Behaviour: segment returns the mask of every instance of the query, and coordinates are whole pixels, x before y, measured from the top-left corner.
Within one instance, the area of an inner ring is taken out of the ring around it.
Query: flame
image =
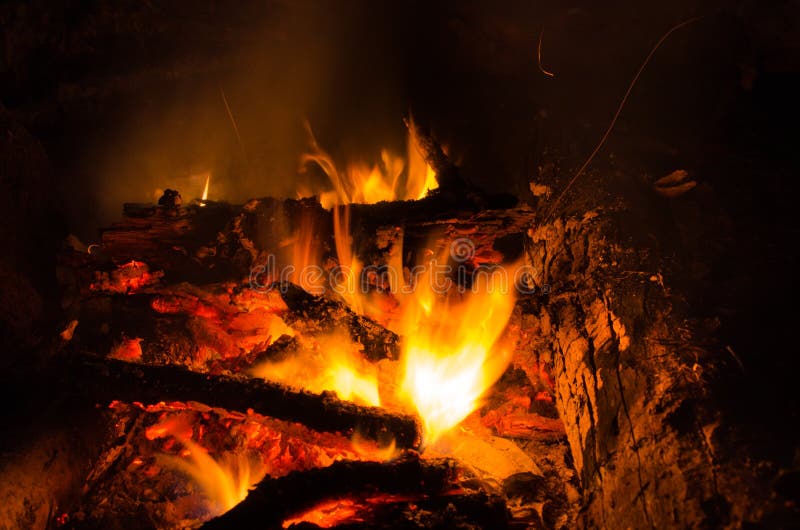
[[[480,398],[502,374],[510,362],[510,351],[497,344],[514,308],[515,300],[509,278],[513,278],[516,265],[491,271],[484,270],[474,276],[471,288],[465,292],[445,288],[448,280],[437,274],[437,266],[447,264],[448,247],[424,266],[423,273],[415,279],[415,284],[397,291],[395,284],[389,287],[400,305],[393,312],[384,310],[360,284],[364,267],[352,249],[350,231],[349,206],[333,208],[334,218],[335,243],[345,285],[337,291],[351,308],[358,313],[367,315],[384,324],[403,338],[402,362],[403,370],[400,400],[417,411],[422,420],[427,443],[433,443],[443,434],[457,425],[480,405]],[[389,265],[396,271],[401,268],[402,248]]]
[[[364,265],[358,257],[351,234],[349,204],[397,200],[420,199],[437,186],[436,175],[423,156],[419,138],[412,123],[409,128],[406,160],[383,150],[379,163],[372,166],[353,162],[340,171],[329,154],[320,148],[309,128],[311,152],[301,158],[301,163],[316,163],[330,179],[333,189],[320,195],[322,206],[333,209],[334,237],[339,267],[335,290],[351,309],[379,321],[403,337],[402,376],[398,397],[406,406],[416,410],[423,422],[426,443],[432,444],[480,406],[481,397],[502,374],[510,360],[510,349],[498,343],[512,312],[516,300],[508,283],[510,269],[501,270],[506,285],[499,285],[493,274],[478,275],[468,292],[446,292],[435,282],[441,282],[432,264],[447,264],[446,251],[430,262],[411,290],[402,288],[402,249],[390,254],[388,290],[397,302],[394,307],[376,303],[375,292],[382,289],[365,289]]]
[[[208,198],[209,187],[210,181],[210,174],[208,174],[206,179],[204,189],[202,196],[202,201],[206,201]]]
[[[207,206],[205,201],[209,200],[208,199],[208,196],[210,180],[210,173],[206,175],[206,177],[205,184],[200,203],[199,203],[201,207]]]
[[[508,277],[504,269],[498,272],[499,276],[478,275],[471,289],[462,294],[452,290],[447,294],[436,293],[433,267],[429,267],[418,282],[415,291],[402,300],[400,320],[394,330],[403,337],[401,397],[414,407],[422,420],[426,443],[432,444],[443,434],[457,425],[481,405],[481,397],[503,373],[510,361],[510,349],[501,344],[499,339],[513,311],[515,299],[508,285],[503,285],[502,277]]]
[[[443,289],[447,279],[437,276],[437,266],[447,264],[447,248],[425,266],[423,274],[417,278],[412,288],[397,290],[395,285],[389,286],[400,305],[392,312],[377,304],[371,293],[361,284],[364,267],[353,250],[350,232],[349,206],[333,208],[336,249],[342,271],[339,279],[345,283],[336,290],[355,312],[367,315],[384,324],[403,338],[402,362],[403,374],[399,398],[408,406],[412,406],[422,419],[426,443],[432,444],[443,434],[457,425],[480,406],[480,398],[502,374],[510,362],[510,351],[497,344],[514,308],[515,300],[509,278],[513,278],[514,266],[491,271],[485,270],[474,276],[472,288],[462,293],[455,289]],[[397,272],[402,254],[401,248],[389,265]]]
[[[401,455],[401,451],[397,448],[396,441],[393,436],[388,444],[383,444],[366,438],[356,429],[352,436],[351,441],[352,447],[362,460],[385,462],[396,459]]]
[[[320,193],[320,201],[323,207],[330,208],[336,205],[359,203],[371,204],[384,201],[422,199],[429,191],[438,187],[434,170],[425,161],[422,155],[418,137],[411,122],[407,142],[407,159],[383,149],[380,154],[380,161],[371,166],[362,162],[350,162],[342,172],[336,166],[331,156],[319,146],[311,131],[310,126],[306,124],[310,140],[311,152],[301,156],[301,165],[315,163],[322,169],[331,182],[334,189]]]
[[[457,425],[480,405],[480,398],[502,374],[510,360],[510,351],[497,344],[514,308],[515,299],[509,278],[513,278],[516,266],[482,271],[474,276],[471,288],[462,292],[452,288],[452,282],[437,272],[439,266],[447,263],[448,248],[424,265],[423,272],[413,283],[398,291],[393,284],[391,290],[400,305],[391,311],[384,310],[359,283],[364,268],[352,249],[352,239],[349,232],[349,207],[334,207],[334,225],[337,255],[346,273],[346,286],[337,291],[354,311],[367,315],[382,323],[403,338],[402,362],[403,374],[399,398],[407,405],[415,409],[422,420],[426,443],[432,444],[443,434]],[[403,266],[397,262],[402,254],[401,248],[389,267],[396,269]]]
[[[289,280],[311,293],[318,294],[318,290],[323,284],[323,276],[320,268],[316,266],[322,261],[322,245],[318,237],[319,229],[317,225],[317,220],[312,211],[301,211],[298,226],[294,232],[290,243],[291,247],[289,262],[294,268],[294,272],[289,275]]]
[[[267,361],[252,368],[251,372],[254,376],[300,388],[313,392],[334,391],[340,399],[378,407],[381,404],[377,381],[377,368],[363,359],[356,345],[346,337],[333,335],[318,338],[313,348],[302,348],[295,353],[280,361]]]
[[[186,474],[200,489],[208,501],[208,511],[213,516],[220,515],[231,509],[245,498],[250,487],[263,478],[267,470],[265,465],[244,453],[227,453],[220,455],[218,459],[212,457],[207,450],[191,439],[192,428],[187,419],[179,415],[147,429],[146,436],[149,440],[170,436],[178,440],[184,448],[178,456],[162,454],[157,457],[164,465]]]

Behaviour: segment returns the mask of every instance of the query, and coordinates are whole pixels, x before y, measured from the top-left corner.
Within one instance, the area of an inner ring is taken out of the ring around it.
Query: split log
[[[427,459],[422,461],[417,457],[409,457],[398,461],[385,463],[344,461],[336,462],[328,467],[293,473],[279,478],[265,478],[252,490],[242,502],[228,512],[206,523],[201,530],[253,529],[280,528],[285,519],[310,508],[322,501],[342,498],[361,493],[378,492],[388,494],[401,494],[406,493],[436,495],[451,487],[456,477],[456,469],[453,461]]]
[[[358,431],[360,435],[370,439],[384,439],[388,433],[400,449],[417,448],[421,445],[421,427],[414,417],[392,413],[377,407],[366,407],[339,400],[334,393],[326,392],[320,395],[302,391],[294,391],[283,385],[239,376],[212,375],[189,371],[175,366],[153,366],[80,355],[66,362],[63,382],[77,392],[94,401],[109,402],[116,400],[132,402],[155,403],[165,401],[195,401],[214,407],[243,412],[250,410],[263,415],[287,421],[299,422],[314,430],[349,434]]]

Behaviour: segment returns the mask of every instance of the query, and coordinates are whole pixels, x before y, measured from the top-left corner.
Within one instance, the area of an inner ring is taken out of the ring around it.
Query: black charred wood
[[[308,293],[300,287],[288,282],[276,282],[271,288],[278,289],[289,310],[282,318],[291,326],[301,325],[304,331],[327,333],[339,326],[345,327],[352,338],[362,344],[364,356],[373,362],[386,358],[395,360],[399,358],[400,350],[400,339],[396,334],[367,317],[356,314],[342,303]]]
[[[333,392],[318,394],[293,390],[283,385],[241,376],[213,375],[194,372],[175,366],[156,366],[137,364],[85,355],[77,355],[65,363],[62,382],[74,392],[93,401],[106,403],[115,400],[131,402],[154,403],[165,401],[193,401],[229,410],[244,412],[249,410],[273,418],[301,423],[314,430],[350,434],[356,430],[364,437],[377,440],[392,436],[400,449],[419,448],[421,441],[421,428],[415,417],[392,413],[377,407],[366,407],[339,400]]]
[[[292,516],[314,507],[319,502],[368,493],[439,495],[451,487],[456,477],[456,467],[451,460],[421,460],[417,457],[410,456],[398,461],[388,463],[343,461],[337,462],[328,467],[304,471],[297,471],[280,478],[266,478],[257,485],[240,504],[228,512],[206,523],[201,530],[226,530],[234,528],[240,530],[281,528],[283,521]]]
[[[369,530],[377,528],[384,530],[450,530],[456,528],[467,528],[475,530],[503,530],[509,527],[509,514],[505,503],[500,497],[490,496],[483,492],[428,497],[405,502],[391,502],[375,505],[361,521],[347,522],[331,527],[337,530]],[[318,530],[322,527],[310,522],[301,522],[287,526],[291,530]]]

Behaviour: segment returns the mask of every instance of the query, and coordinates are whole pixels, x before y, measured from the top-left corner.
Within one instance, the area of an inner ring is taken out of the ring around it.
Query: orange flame
[[[499,344],[499,339],[513,311],[515,300],[511,287],[502,279],[508,275],[502,268],[496,278],[487,274],[477,276],[471,289],[462,294],[455,292],[440,294],[434,291],[433,267],[429,267],[418,283],[413,293],[401,300],[401,316],[395,331],[403,337],[401,394],[404,399],[416,409],[422,420],[427,444],[433,443],[443,434],[457,425],[480,406],[480,398],[502,374],[510,362],[510,349]]]
[[[260,461],[249,457],[243,453],[225,453],[215,459],[201,446],[191,439],[192,428],[183,417],[179,415],[146,429],[146,437],[150,439],[172,436],[180,442],[184,447],[179,456],[162,454],[157,457],[163,464],[187,475],[200,489],[208,502],[207,511],[214,516],[220,515],[231,509],[245,498],[250,487],[263,478],[267,471],[266,466]]]
[[[446,289],[448,279],[437,275],[437,266],[447,264],[448,248],[425,266],[423,274],[414,279],[415,284],[399,290],[392,284],[391,289],[400,305],[393,314],[384,313],[358,283],[364,267],[351,249],[348,210],[346,206],[334,208],[334,220],[336,247],[340,262],[349,272],[345,288],[339,291],[343,298],[354,311],[368,315],[383,323],[403,338],[401,400],[415,409],[422,419],[427,443],[433,443],[443,434],[457,425],[480,405],[480,398],[502,374],[510,362],[510,351],[497,344],[514,308],[513,278],[516,266],[481,271],[474,275],[472,287],[462,294],[455,289]],[[390,263],[390,267],[399,268],[399,263]]]
[[[331,156],[319,146],[311,131],[310,126],[306,124],[310,140],[311,152],[301,157],[301,164],[316,163],[328,177],[334,189],[320,193],[320,201],[325,208],[330,208],[336,205],[359,203],[371,204],[383,201],[421,199],[431,190],[438,187],[434,171],[424,160],[412,122],[410,128],[407,143],[407,160],[384,149],[381,153],[379,162],[371,166],[363,163],[348,163],[343,172],[338,170]],[[403,185],[403,175],[406,179]]]
[[[381,404],[378,389],[376,368],[361,357],[356,346],[347,337],[335,336],[319,337],[313,349],[301,349],[282,361],[267,361],[253,368],[251,372],[254,376],[315,392],[334,391],[341,400],[352,401],[376,407]]]
[[[510,351],[498,343],[512,312],[516,300],[508,277],[513,275],[514,267],[500,270],[500,278],[485,272],[475,278],[470,291],[458,293],[443,291],[432,266],[427,267],[411,288],[402,288],[402,250],[392,252],[390,259],[389,289],[396,300],[397,307],[388,309],[377,304],[361,284],[364,265],[358,257],[351,238],[349,204],[423,198],[429,189],[437,188],[435,173],[422,157],[419,139],[412,124],[409,128],[407,160],[384,151],[378,164],[373,166],[351,163],[342,172],[337,168],[331,156],[319,147],[310,130],[311,152],[302,158],[303,163],[315,162],[330,179],[333,189],[320,196],[324,207],[333,209],[335,247],[340,268],[338,294],[357,313],[367,315],[385,324],[403,338],[400,400],[419,414],[424,424],[426,442],[432,444],[480,406],[481,397],[502,374],[510,360]],[[447,252],[442,252],[436,261],[439,265],[447,263]]]
[[[210,173],[208,173],[207,175],[206,173],[206,178],[204,188],[201,199],[199,203],[200,207],[204,207],[206,206],[206,202],[208,199],[209,188],[210,182]]]

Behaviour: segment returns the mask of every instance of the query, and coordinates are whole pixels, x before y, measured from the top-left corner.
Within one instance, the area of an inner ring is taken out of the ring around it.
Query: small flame
[[[210,182],[210,172],[206,177],[205,185],[200,204],[200,206],[205,206],[208,199],[208,195]]]
[[[317,293],[317,289],[323,285],[323,276],[317,266],[322,260],[322,244],[318,237],[320,230],[317,224],[317,220],[312,211],[302,211],[300,217],[298,226],[293,235],[291,242],[291,254],[289,263],[294,267],[294,272],[289,276],[289,280],[311,293]]]
[[[365,361],[358,352],[357,347],[347,337],[335,336],[318,338],[313,349],[303,349],[280,361],[267,361],[253,368],[251,372],[254,376],[315,392],[334,391],[341,400],[352,401],[376,407],[381,404],[377,381],[377,370],[375,366]]]
[[[407,160],[384,149],[380,154],[380,161],[372,166],[362,163],[348,163],[343,172],[338,170],[331,156],[319,146],[311,131],[310,126],[306,124],[310,140],[311,152],[301,157],[301,164],[316,163],[328,177],[334,189],[320,193],[320,200],[323,207],[330,208],[336,205],[359,203],[371,204],[384,201],[422,199],[429,191],[438,187],[435,172],[425,161],[422,155],[418,137],[414,132],[413,123],[409,128],[407,144]]]
[[[201,446],[191,439],[192,429],[185,418],[179,415],[147,429],[146,436],[150,439],[172,436],[180,442],[184,448],[178,456],[162,454],[157,458],[165,465],[186,474],[200,489],[208,501],[208,511],[213,516],[220,515],[231,509],[245,498],[250,487],[263,478],[267,471],[266,466],[261,462],[243,453],[228,453],[220,455],[216,460]]]
[[[219,515],[233,508],[245,498],[251,485],[257,482],[263,477],[264,473],[258,466],[253,464],[253,460],[242,454],[235,455],[227,454],[216,460],[208,454],[204,448],[188,439],[181,439],[184,449],[181,457],[167,456],[159,457],[164,463],[185,473],[199,486],[210,503],[209,511],[215,515]]]
[[[375,441],[366,438],[356,429],[351,439],[352,446],[356,453],[364,460],[384,462],[390,461],[396,459],[401,455],[401,451],[397,447],[395,439],[393,437],[388,444],[381,444]]]

